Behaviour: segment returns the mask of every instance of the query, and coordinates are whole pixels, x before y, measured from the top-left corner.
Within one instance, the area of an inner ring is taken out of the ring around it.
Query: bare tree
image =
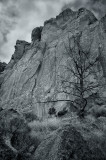
[[[78,109],[78,115],[82,117],[83,117],[85,113],[85,109],[87,105],[87,95],[90,95],[94,93],[98,88],[100,86],[99,82],[101,70],[102,69],[98,70],[100,71],[96,70],[98,65],[100,65],[99,62],[99,56],[95,57],[92,57],[93,53],[91,53],[91,45],[87,50],[89,51],[84,51],[80,44],[81,36],[82,33],[77,36],[72,36],[71,39],[68,35],[68,47],[64,42],[65,49],[69,56],[69,60],[70,59],[68,63],[65,67],[68,73],[69,71],[72,78],[73,77],[71,81],[71,78],[67,79],[67,77],[63,78],[63,77],[61,78],[62,86],[62,92],[66,93],[67,94],[73,95],[75,98],[74,102],[74,106]],[[98,78],[99,76],[99,80]]]

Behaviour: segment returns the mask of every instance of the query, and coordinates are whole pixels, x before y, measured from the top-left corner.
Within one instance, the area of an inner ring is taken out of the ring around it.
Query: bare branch
[[[97,55],[97,57],[93,59],[91,56],[91,47],[93,39],[92,40],[88,49],[86,50],[88,51],[84,51],[81,45],[80,44],[80,40],[82,35],[82,31],[76,38],[72,33],[72,38],[71,36],[70,38],[68,34],[68,46],[63,41],[65,48],[65,49],[71,59],[72,63],[70,67],[70,64],[69,66],[61,65],[63,66],[72,74],[70,77],[72,76],[76,79],[71,81],[72,80],[62,78],[62,84],[63,90],[60,92],[64,93],[63,92],[69,95],[72,95],[79,98],[80,99],[82,103],[80,105],[80,111],[84,111],[86,106],[86,104],[84,105],[83,103],[86,96],[86,93],[90,93],[94,94],[93,93],[96,88],[97,90],[99,86],[100,86],[98,82],[100,81],[97,81],[96,80],[96,84],[88,78],[90,75],[94,75],[97,77],[98,77],[98,73],[101,71],[97,72],[95,70],[95,68],[99,62],[99,58]],[[73,41],[73,47],[71,44],[71,38]],[[69,32],[73,33],[71,31]],[[100,76],[99,79],[100,80]],[[100,51],[101,53],[101,50]],[[74,92],[76,93],[73,93]]]

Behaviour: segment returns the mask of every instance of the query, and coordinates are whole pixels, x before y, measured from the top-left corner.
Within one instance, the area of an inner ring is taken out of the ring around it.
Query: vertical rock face
[[[4,108],[13,108],[18,110],[22,112],[25,112],[33,108],[38,117],[42,117],[47,116],[48,110],[53,104],[57,110],[67,104],[64,102],[55,102],[55,101],[69,98],[66,94],[58,92],[61,87],[61,76],[64,76],[65,71],[67,77],[70,77],[70,74],[66,70],[64,66],[68,66],[67,61],[69,57],[66,50],[65,45],[68,46],[68,37],[72,38],[74,34],[77,37],[78,34],[82,32],[80,44],[83,49],[86,53],[90,47],[91,54],[91,58],[96,58],[98,55],[100,58],[100,62],[103,69],[104,77],[106,76],[106,47],[106,43],[105,17],[99,22],[92,13],[86,9],[82,8],[75,12],[69,9],[66,10],[61,13],[55,18],[49,20],[44,23],[44,27],[35,28],[32,32],[32,43],[30,44],[26,42],[22,41],[17,41],[16,43],[15,52],[6,68],[6,70],[3,74],[3,82],[0,89],[0,101],[1,99],[0,105]],[[54,103],[50,103],[50,101],[54,101]]]
[[[3,62],[4,63],[0,62],[0,78],[1,76],[0,81],[0,87],[1,87],[3,80],[2,76],[3,72],[5,69],[7,65],[7,64]]]

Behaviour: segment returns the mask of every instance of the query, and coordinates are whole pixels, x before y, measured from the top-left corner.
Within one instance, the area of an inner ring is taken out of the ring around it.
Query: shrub
[[[0,160],[2,159],[9,160],[9,159],[14,160],[18,160],[17,157],[17,155],[21,154],[22,155],[25,157],[29,151],[29,147],[33,145],[34,140],[31,139],[30,135],[30,131],[31,131],[26,122],[24,118],[18,112],[13,110],[14,109],[9,109],[11,110],[4,110],[0,116]],[[35,148],[36,150],[36,146],[34,146]],[[19,159],[21,160],[21,158]]]
[[[99,109],[98,110],[96,114],[96,117],[106,117],[106,108],[101,108]]]
[[[0,112],[3,110],[0,106]]]
[[[104,104],[103,100],[99,98],[97,99],[95,99],[95,104],[96,104],[100,106]]]
[[[33,120],[38,120],[37,116],[33,113],[31,112],[27,112],[29,113],[24,113],[25,118],[27,121],[28,122],[35,121]]]
[[[106,106],[102,106],[98,108],[98,107],[93,108],[91,112],[96,118],[101,117],[106,117]]]
[[[63,108],[63,110],[59,111],[57,114],[58,117],[64,116],[68,111],[65,109],[67,108]]]
[[[48,115],[55,115],[56,114],[56,110],[53,106],[52,108],[50,108],[48,113],[50,114]]]

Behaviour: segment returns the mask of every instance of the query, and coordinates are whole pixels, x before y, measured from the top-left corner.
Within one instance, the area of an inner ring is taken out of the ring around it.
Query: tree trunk
[[[85,112],[85,108],[87,104],[86,102],[87,102],[84,98],[84,93],[83,95],[84,88],[83,77],[83,73],[81,71],[80,80],[80,105],[79,114],[78,112],[79,117],[84,117]]]

